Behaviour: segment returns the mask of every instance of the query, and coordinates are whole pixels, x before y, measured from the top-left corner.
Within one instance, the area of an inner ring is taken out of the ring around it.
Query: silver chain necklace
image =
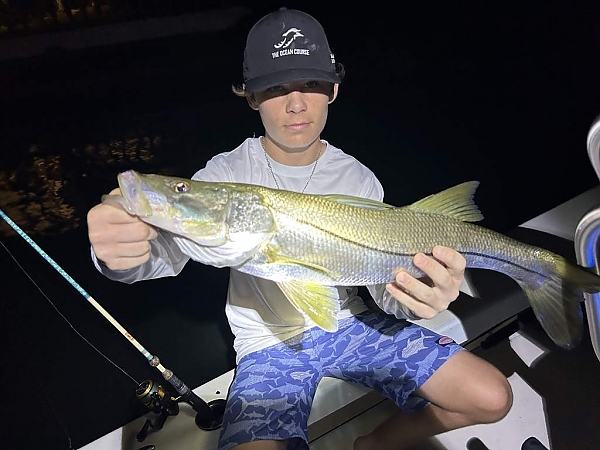
[[[281,189],[280,188],[273,170],[270,162],[269,157],[266,151],[264,143],[264,138],[262,135],[259,139],[262,148],[265,155],[266,162],[270,172],[276,185],[277,189]],[[304,187],[301,192],[303,194],[305,191],[313,176],[317,166],[318,161],[321,155],[323,147],[323,142],[319,140],[319,152],[313,164],[313,167],[309,177]]]

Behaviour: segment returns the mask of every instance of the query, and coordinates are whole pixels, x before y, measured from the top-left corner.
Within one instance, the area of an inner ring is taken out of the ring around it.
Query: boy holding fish
[[[356,439],[354,449],[404,449],[430,436],[467,425],[496,422],[506,415],[513,401],[509,382],[494,366],[464,350],[450,339],[403,319],[429,318],[446,309],[457,298],[464,275],[465,259],[453,249],[437,246],[430,257],[418,253],[412,262],[430,278],[430,284],[399,271],[394,284],[367,286],[377,305],[387,314],[370,310],[352,287],[337,287],[339,307],[337,331],[325,331],[296,309],[275,282],[245,273],[231,266],[226,312],[235,340],[238,367],[228,396],[219,449],[268,449],[307,448],[307,424],[314,393],[322,376],[336,377],[371,387],[397,402],[400,410],[368,435]],[[321,25],[314,18],[300,11],[281,9],[264,17],[249,31],[244,56],[244,85],[234,88],[235,94],[245,97],[250,107],[259,112],[265,131],[264,137],[246,139],[237,149],[214,156],[192,179],[253,184],[311,194],[341,194],[382,201],[384,189],[371,171],[355,159],[320,138],[326,123],[329,105],[335,101],[343,75],[343,67],[336,63]],[[252,239],[204,246],[154,228],[124,210],[102,203],[88,213],[89,236],[97,269],[112,279],[127,283],[178,274],[189,259],[215,265]]]

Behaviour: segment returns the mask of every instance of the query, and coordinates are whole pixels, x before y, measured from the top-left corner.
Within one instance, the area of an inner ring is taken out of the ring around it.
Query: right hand
[[[87,213],[88,236],[93,249],[98,259],[104,262],[110,270],[126,270],[140,265],[148,261],[150,254],[150,240],[157,237],[157,231],[151,226],[143,222],[136,216],[132,216],[124,210],[105,204],[98,204]],[[109,193],[115,195],[120,195],[120,189],[115,189]]]

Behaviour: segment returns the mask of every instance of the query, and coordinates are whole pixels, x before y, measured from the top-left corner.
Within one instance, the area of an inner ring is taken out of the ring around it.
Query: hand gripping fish
[[[457,249],[466,259],[468,268],[492,269],[512,277],[525,292],[540,323],[556,344],[570,349],[580,341],[583,328],[581,305],[582,292],[600,292],[600,277],[590,270],[570,263],[557,254],[526,244],[472,223],[484,218],[472,200],[479,182],[466,182],[403,207],[396,207],[380,202],[344,195],[310,195],[246,184],[192,181],[187,179],[128,171],[117,175],[122,196],[104,196],[102,202],[122,207],[131,214],[152,225],[188,239],[201,246],[222,249],[223,259],[216,258],[208,263],[217,267],[231,266],[245,273],[275,281],[293,305],[324,330],[337,330],[338,292],[335,286],[358,286],[393,282],[398,271],[404,270],[416,277],[424,275],[411,261],[418,251],[430,255],[435,244]]]

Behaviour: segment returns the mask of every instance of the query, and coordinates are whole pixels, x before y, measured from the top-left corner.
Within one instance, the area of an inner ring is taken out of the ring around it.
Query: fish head
[[[130,214],[139,216],[141,220],[162,229],[187,238],[199,244],[209,246],[220,245],[227,241],[228,226],[226,221],[230,195],[228,190],[223,186],[216,183],[210,183],[154,174],[141,174],[131,170],[118,174],[118,180],[121,193],[124,199],[123,206]]]

